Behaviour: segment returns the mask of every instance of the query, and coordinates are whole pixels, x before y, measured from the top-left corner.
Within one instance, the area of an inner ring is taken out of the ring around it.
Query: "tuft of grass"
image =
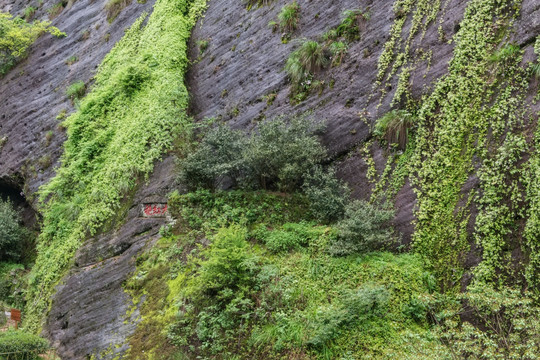
[[[521,50],[519,46],[515,44],[508,44],[500,49],[496,51],[490,56],[489,61],[491,63],[495,63],[504,64],[515,58],[519,54]]]
[[[26,21],[27,21],[31,20],[33,16],[34,16],[37,9],[37,8],[30,6],[28,6],[28,7],[24,9],[24,17]]]
[[[374,131],[375,135],[385,139],[390,144],[397,144],[400,149],[404,150],[408,142],[408,137],[410,129],[415,125],[415,119],[414,115],[404,110],[392,110],[377,120]]]
[[[208,48],[209,44],[209,40],[205,39],[204,39],[197,41],[197,45],[199,50],[199,54],[201,55],[205,54],[204,53]]]
[[[290,55],[285,66],[286,71],[293,84],[298,85],[310,76],[324,68],[329,64],[329,55],[324,46],[315,41],[307,40],[301,44],[301,46]]]
[[[109,0],[105,6],[105,7],[107,14],[107,20],[109,23],[113,22],[115,18],[119,15],[124,8],[131,4],[132,0]]]
[[[343,42],[339,41],[337,42],[332,42],[329,47],[329,49],[332,54],[332,66],[338,66],[342,63],[343,58],[347,52],[348,48],[346,44]]]
[[[86,91],[86,86],[84,82],[80,80],[79,80],[69,86],[66,90],[66,96],[68,96],[72,101],[76,99],[79,99],[83,97]]]
[[[247,9],[249,10],[253,8],[254,6],[258,7],[265,6],[269,4],[275,0],[248,0],[246,1]]]
[[[531,65],[532,75],[534,78],[539,79],[540,79],[540,62]]]
[[[299,18],[300,12],[300,8],[297,2],[295,1],[292,3],[288,4],[283,7],[278,15],[279,26],[282,31],[291,32],[297,29],[298,25]]]
[[[344,13],[344,18],[340,24],[336,29],[336,35],[339,37],[344,37],[348,42],[359,40],[360,36],[360,25],[365,21],[370,19],[369,13],[363,11],[358,9],[352,10],[346,10]]]
[[[77,56],[74,55],[70,57],[65,61],[66,66],[67,65],[72,65],[78,61],[79,60]]]
[[[54,135],[53,131],[51,130],[50,130],[46,132],[45,137],[45,146],[49,146],[51,142]]]
[[[62,0],[54,5],[50,8],[48,10],[48,16],[50,20],[51,20],[57,17],[64,9],[67,5],[68,1],[66,0]]]

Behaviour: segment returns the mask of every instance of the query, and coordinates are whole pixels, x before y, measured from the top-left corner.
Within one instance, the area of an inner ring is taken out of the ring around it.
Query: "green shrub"
[[[310,204],[310,209],[313,214],[319,221],[330,222],[340,219],[343,215],[345,206],[349,200],[350,191],[346,185],[336,177],[335,169],[331,168],[325,171],[322,167],[316,166],[305,178],[303,189],[309,200]]]
[[[29,21],[34,15],[37,9],[35,7],[29,6],[24,9],[24,16],[25,20]]]
[[[285,191],[292,191],[300,186],[303,178],[314,165],[318,164],[326,158],[326,151],[315,134],[320,128],[306,117],[296,117],[287,122],[282,118],[262,123],[256,136],[252,136],[246,150],[245,157],[252,177],[262,189],[271,189],[275,188]]]
[[[390,144],[396,144],[400,149],[404,150],[408,142],[409,133],[415,124],[416,117],[409,112],[404,110],[392,110],[376,121],[374,132],[375,135],[386,140]]]
[[[8,331],[0,334],[0,353],[17,353],[9,356],[9,359],[20,360],[25,360],[40,359],[39,355],[49,349],[49,344],[46,340],[38,336],[20,331]]]
[[[515,44],[508,44],[496,51],[490,56],[489,61],[492,63],[506,64],[516,57],[520,52],[521,50],[519,46]]]
[[[243,152],[247,143],[245,135],[242,132],[233,130],[225,125],[219,125],[209,131],[200,143],[195,151],[190,153],[186,158],[181,161],[181,173],[180,177],[183,182],[191,188],[201,188],[214,189],[219,188],[224,180],[231,179],[235,184],[239,181],[243,172],[245,172],[246,165],[243,156]]]
[[[531,66],[532,76],[537,79],[540,79],[540,62],[535,63],[537,64],[532,64]]]
[[[299,18],[300,12],[300,8],[297,2],[295,1],[291,3],[283,6],[283,7],[278,15],[279,26],[282,31],[292,32],[297,29],[298,25]]]
[[[69,86],[66,90],[66,94],[70,99],[74,101],[74,100],[79,99],[83,97],[86,91],[86,86],[84,82],[79,80]]]
[[[293,191],[301,186],[304,177],[313,166],[326,159],[326,151],[315,134],[320,127],[304,117],[296,117],[287,122],[282,118],[260,124],[258,132],[253,132],[248,138],[240,132],[231,130],[225,126],[220,126],[210,131],[200,144],[198,149],[180,162],[181,172],[181,178],[192,188],[205,188],[214,189],[220,186],[225,178],[232,180],[234,185],[238,184],[244,188],[275,189],[285,191]]]
[[[363,200],[356,200],[346,206],[344,218],[336,226],[338,230],[338,235],[336,239],[330,246],[329,251],[335,255],[347,255],[356,253],[372,251],[380,248],[385,244],[390,243],[393,239],[393,230],[389,224],[394,215],[393,211],[381,209]]]
[[[109,0],[105,6],[105,8],[107,12],[107,19],[110,24],[120,13],[124,8],[131,4],[132,0]]]
[[[291,53],[286,63],[285,68],[286,71],[294,86],[298,86],[311,75],[322,69],[328,65],[330,56],[324,46],[315,41],[309,40],[305,40],[298,49]]]
[[[9,259],[18,260],[21,255],[21,250],[25,241],[27,236],[27,232],[20,224],[21,219],[19,213],[14,209],[13,204],[9,201],[4,201],[0,199],[0,261],[5,261]]]
[[[47,10],[50,21],[51,20],[58,16],[64,9],[67,5],[68,4],[68,0],[61,0],[61,1],[57,3]]]
[[[50,22],[44,21],[36,21],[30,24],[17,17],[13,19],[9,13],[0,12],[0,77],[15,65],[18,61],[26,56],[28,48],[33,44],[38,37],[44,33],[48,32],[57,37],[65,36],[65,33],[63,33],[55,27],[50,26]]]
[[[256,6],[259,7],[268,5],[270,3],[275,0],[246,0],[247,8],[249,11],[252,7]]]
[[[78,61],[79,60],[77,56],[74,55],[70,57],[66,60],[65,64],[68,65],[72,65]]]

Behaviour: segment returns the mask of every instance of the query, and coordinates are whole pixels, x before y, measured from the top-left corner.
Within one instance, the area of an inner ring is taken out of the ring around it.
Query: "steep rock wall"
[[[389,110],[398,79],[395,75],[385,86],[387,95],[380,99],[373,91],[378,71],[378,60],[396,17],[392,1],[341,1],[331,3],[320,1],[299,2],[301,9],[300,27],[293,34],[293,38],[315,38],[340,23],[344,9],[368,9],[371,17],[361,30],[361,39],[351,44],[342,64],[316,75],[327,84],[320,95],[314,93],[298,105],[292,105],[289,100],[290,85],[283,69],[287,57],[299,44],[295,40],[283,45],[279,32],[274,34],[268,26],[286,2],[281,0],[248,11],[241,1],[213,0],[193,33],[191,52],[193,61],[188,80],[192,98],[191,114],[199,121],[207,117],[219,117],[237,128],[250,129],[261,119],[312,110],[314,117],[325,120],[328,126],[324,138],[341,176],[351,185],[355,197],[368,197],[374,185],[368,178],[371,158],[378,172],[382,174],[388,153],[374,142],[368,149],[370,156],[366,157],[363,144],[371,139],[371,129],[376,119]],[[61,40],[44,36],[34,45],[28,58],[0,81],[0,135],[9,137],[0,154],[0,179],[20,175],[26,180],[28,196],[51,177],[54,167],[32,169],[41,157],[49,155],[53,164],[57,163],[65,137],[56,127],[56,117],[63,108],[72,109],[63,89],[76,80],[89,81],[96,66],[137,16],[152,5],[151,0],[144,5],[134,2],[109,26],[105,20],[104,1],[78,0],[52,23],[69,34],[80,34],[90,27],[90,38],[84,41],[73,35]],[[73,267],[58,289],[44,331],[65,359],[82,359],[99,352],[109,359],[126,349],[125,341],[136,324],[123,322],[137,318],[137,310],[128,315],[131,304],[121,286],[134,269],[136,256],[146,245],[151,246],[163,221],[140,219],[140,204],[149,201],[162,201],[174,184],[174,161],[169,157],[156,167],[153,177],[135,194],[127,212],[119,215],[117,222],[122,225],[107,233],[87,241],[77,254]],[[424,58],[411,73],[410,93],[417,98],[430,91],[435,81],[446,73],[454,44],[440,40],[439,24],[447,39],[457,31],[468,0],[449,0],[425,30],[425,35],[414,37],[413,47],[432,50],[432,56]],[[540,6],[535,0],[525,0],[514,28],[513,39],[526,49],[525,60],[532,59],[531,41],[540,31]],[[397,226],[407,242],[412,232],[416,199],[412,186],[407,181],[395,198]],[[23,2],[15,2],[2,8],[16,13],[22,11]],[[43,138],[48,129],[56,132],[49,146],[44,146]],[[197,43],[201,39],[209,42],[208,48],[201,56]],[[77,53],[80,61],[70,67],[63,61]],[[412,17],[408,16],[402,31],[404,38],[412,25]],[[263,97],[272,93],[277,96],[271,105]],[[467,187],[478,186],[473,175]],[[471,259],[469,266],[475,265],[479,260]],[[107,33],[111,34],[108,42],[103,40]]]

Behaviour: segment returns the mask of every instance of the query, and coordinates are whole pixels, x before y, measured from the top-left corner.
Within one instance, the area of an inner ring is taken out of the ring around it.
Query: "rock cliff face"
[[[218,117],[236,128],[251,129],[259,121],[280,115],[313,111],[313,116],[327,123],[324,139],[339,175],[349,183],[356,198],[369,197],[373,184],[368,177],[370,163],[366,161],[364,145],[370,140],[374,121],[391,108],[392,95],[398,86],[397,75],[382,85],[388,95],[384,96],[374,87],[378,72],[378,61],[397,15],[393,9],[394,1],[355,0],[325,1],[320,0],[300,1],[301,14],[299,26],[288,43],[283,44],[279,33],[273,33],[268,26],[287,1],[280,0],[248,11],[242,1],[213,0],[208,2],[208,9],[193,31],[190,50],[193,63],[188,74],[188,84],[192,100],[190,112],[198,121],[208,117]],[[23,189],[29,202],[37,206],[31,195],[54,174],[65,138],[56,118],[64,109],[71,113],[73,106],[64,94],[68,85],[80,79],[89,85],[96,67],[133,21],[144,11],[150,11],[154,1],[148,0],[144,5],[133,1],[110,25],[106,19],[104,0],[77,0],[68,4],[52,24],[69,34],[64,40],[43,35],[31,49],[29,57],[0,80],[0,137],[8,137],[0,152],[0,187]],[[127,212],[119,215],[113,229],[87,241],[77,254],[71,270],[59,286],[43,331],[65,359],[85,359],[98,352],[109,358],[126,350],[126,339],[134,330],[137,311],[130,312],[131,302],[121,286],[133,271],[137,254],[154,242],[164,219],[143,219],[140,215],[141,203],[163,202],[167,193],[174,187],[174,162],[171,155],[158,165],[148,181],[140,185]],[[362,25],[360,39],[351,43],[341,65],[325,69],[315,76],[324,83],[321,93],[313,91],[305,101],[293,106],[289,98],[290,86],[283,68],[287,58],[302,38],[314,39],[341,22],[343,10],[358,9],[369,11],[370,19]],[[440,40],[451,38],[459,28],[468,0],[449,0],[444,2],[434,20],[412,39],[412,50],[421,49],[426,56],[417,55],[409,83],[412,97],[418,99],[432,89],[436,81],[446,73],[455,44]],[[533,0],[523,0],[521,13],[515,23],[512,39],[525,50],[524,62],[533,59],[532,45],[540,30],[540,2]],[[407,181],[395,198],[396,226],[403,234],[404,243],[410,241],[416,198],[412,187]],[[366,149],[380,174],[385,166],[387,151],[373,143]],[[20,14],[26,4],[22,1],[3,1],[0,10]],[[46,17],[46,9],[54,5],[55,1],[45,1],[36,14],[36,18]],[[412,16],[408,16],[402,31],[404,38],[412,26]],[[208,48],[201,54],[199,41],[208,41]],[[70,66],[64,63],[73,55],[79,60]],[[50,141],[44,137],[49,130],[54,134]],[[469,186],[474,187],[477,183],[473,174]],[[532,109],[533,114],[539,110],[537,103]],[[527,100],[532,103],[533,91]]]

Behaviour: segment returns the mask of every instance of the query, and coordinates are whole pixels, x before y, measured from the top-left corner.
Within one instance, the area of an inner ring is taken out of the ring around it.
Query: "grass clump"
[[[65,62],[66,65],[72,65],[77,62],[78,62],[79,58],[77,56],[73,55],[74,56],[70,56]]]
[[[245,0],[246,6],[247,4],[247,9],[250,10],[254,7],[258,7],[265,6],[269,4],[275,0]]]
[[[279,26],[282,31],[291,33],[297,29],[300,13],[300,8],[297,2],[295,1],[291,3],[283,6],[283,7],[278,15]]]
[[[24,17],[26,21],[27,21],[31,20],[35,13],[37,9],[37,8],[30,6],[29,6],[24,9]]]
[[[124,8],[131,4],[132,0],[110,0],[106,3],[105,7],[107,14],[107,20],[109,23],[113,22],[115,18],[119,15]]]
[[[349,42],[356,41],[360,39],[360,26],[366,21],[370,19],[369,13],[363,11],[359,9],[352,10],[346,10],[344,13],[344,18],[340,24],[335,30],[336,37],[342,37]]]
[[[67,88],[65,93],[67,97],[74,101],[83,97],[86,91],[86,84],[81,80],[80,80],[73,83]]]
[[[185,111],[188,105],[188,93],[184,83],[184,76],[188,63],[186,51],[191,29],[205,6],[204,0],[189,1],[165,0],[156,3],[151,16],[144,15],[139,18],[105,58],[98,69],[92,91],[81,100],[77,111],[66,118],[67,136],[61,163],[54,178],[40,190],[43,218],[42,229],[38,243],[38,256],[30,278],[28,296],[33,302],[25,308],[25,327],[37,333],[40,328],[42,317],[46,314],[57,283],[68,269],[75,252],[87,237],[95,235],[109,219],[116,216],[126,195],[136,187],[138,179],[148,175],[165,150],[172,148],[174,138],[187,131],[190,121]]]
[[[311,79],[315,73],[327,66],[330,62],[330,54],[324,46],[313,40],[307,40],[301,43],[299,48],[292,53],[287,60],[285,67],[285,69],[295,89],[298,89],[302,87],[304,82]]]
[[[51,20],[57,17],[64,9],[67,6],[68,2],[67,0],[63,0],[57,3],[47,10],[49,18],[49,20]]]
[[[416,119],[414,115],[405,110],[392,110],[377,120],[375,125],[374,134],[380,138],[386,140],[389,145],[396,144],[400,149],[404,150],[407,145],[410,131],[415,125]]]

